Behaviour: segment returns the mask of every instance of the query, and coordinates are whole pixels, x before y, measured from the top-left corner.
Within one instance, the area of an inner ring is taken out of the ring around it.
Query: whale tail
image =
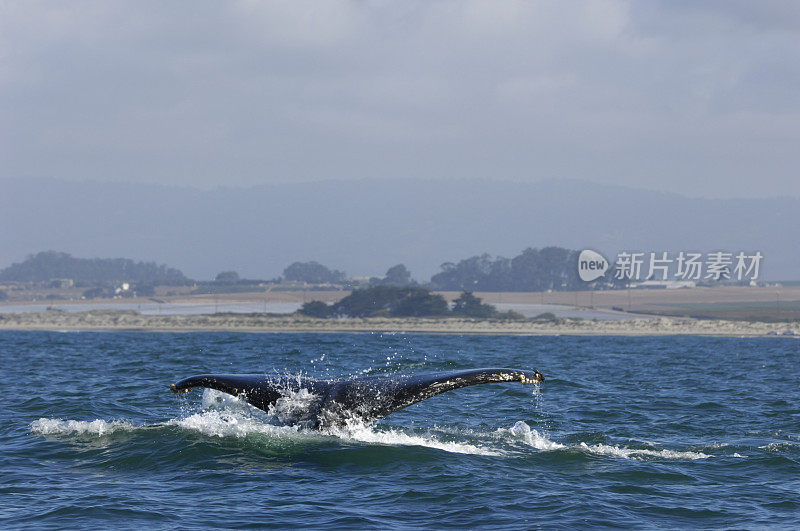
[[[298,377],[273,377],[262,375],[239,375],[235,374],[219,375],[208,374],[189,377],[171,385],[170,389],[176,393],[186,393],[197,387],[210,388],[243,398],[253,406],[266,411],[288,393],[306,389],[317,398],[310,412],[316,425],[343,422],[348,417],[355,416],[365,421],[371,421],[382,418],[391,413],[447,391],[474,385],[507,382],[518,382],[528,384],[538,384],[546,379],[541,372],[506,368],[489,368],[460,371],[432,373],[409,376],[380,376],[359,378],[347,380],[322,380]]]
[[[170,390],[177,394],[187,393],[196,388],[209,388],[242,398],[255,407],[266,411],[282,397],[304,388],[313,394],[318,395],[324,392],[327,386],[325,381],[299,377],[279,376],[271,376],[255,374],[204,374],[186,378],[170,385]]]
[[[330,397],[335,404],[343,404],[363,419],[370,420],[382,418],[391,413],[445,392],[469,386],[493,383],[516,382],[531,384],[537,384],[545,380],[542,372],[500,368],[489,368],[461,371],[430,373],[409,376],[389,377],[369,377],[353,380],[331,390]]]

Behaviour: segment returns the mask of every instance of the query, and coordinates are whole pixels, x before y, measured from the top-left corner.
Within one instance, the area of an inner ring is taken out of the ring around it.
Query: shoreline
[[[800,337],[800,322],[781,323],[661,317],[630,320],[600,320],[560,319],[552,321],[471,319],[463,318],[366,318],[320,319],[294,314],[242,314],[144,315],[128,310],[91,310],[83,312],[50,311],[6,314],[0,314],[0,330],[19,331],[128,331],[155,332],[219,332],[276,333],[410,333],[433,334],[508,335],[551,335],[619,336],[684,335],[730,337]]]

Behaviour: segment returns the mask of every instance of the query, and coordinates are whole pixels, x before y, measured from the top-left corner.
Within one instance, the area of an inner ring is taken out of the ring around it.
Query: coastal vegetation
[[[46,251],[29,256],[22,262],[13,264],[0,271],[0,281],[31,282],[47,282],[56,279],[69,279],[76,283],[98,283],[120,281],[181,285],[190,282],[180,270],[151,262],[137,262],[130,259],[120,258],[109,259],[99,258],[86,259],[74,257],[65,252]]]
[[[390,267],[383,277],[349,278],[342,270],[334,269],[315,261],[293,262],[284,269],[282,277],[270,280],[244,279],[234,270],[220,271],[212,281],[190,280],[178,269],[150,262],[139,262],[123,258],[76,258],[65,252],[47,251],[28,256],[25,260],[0,270],[0,281],[51,283],[56,288],[63,282],[83,288],[90,296],[97,297],[115,293],[115,283],[128,283],[142,286],[140,292],[149,291],[144,285],[193,286],[196,294],[238,293],[261,289],[267,284],[280,285],[285,289],[346,289],[371,287],[410,288],[402,297],[411,298],[420,297],[423,304],[431,304],[418,289],[454,291],[533,291],[586,289],[587,285],[579,280],[576,269],[577,251],[559,247],[529,248],[513,258],[495,257],[485,254],[442,264],[440,272],[432,276],[429,282],[419,282],[413,279],[410,270],[402,263]],[[375,301],[387,311],[403,311],[404,305],[394,306],[395,302]],[[483,311],[465,300],[465,312]],[[386,290],[383,294],[394,298],[397,294],[396,290]],[[608,281],[604,277],[591,287]],[[434,311],[435,304],[426,311]]]
[[[374,286],[366,288],[354,290],[346,297],[334,304],[330,305],[316,301],[304,304],[300,310],[301,314],[317,317],[370,317],[383,316],[400,317],[445,316],[449,311],[448,304],[441,295],[431,293],[424,288],[412,287],[382,286]]]
[[[303,282],[311,284],[323,284],[327,283],[332,284],[342,283],[346,281],[346,276],[344,272],[336,270],[332,270],[314,260],[309,262],[295,262],[286,267],[283,272],[283,276],[284,280],[291,281]]]
[[[233,284],[237,283],[240,279],[239,274],[234,271],[224,271],[217,274],[214,280],[219,283]]]
[[[442,271],[431,278],[431,285],[437,289],[447,290],[494,291],[533,291],[585,289],[585,284],[579,278],[577,272],[577,251],[559,247],[546,247],[539,249],[530,247],[511,259],[502,257],[493,258],[488,254],[467,258],[456,263],[448,262],[441,265]]]
[[[177,268],[123,258],[77,258],[67,253],[52,251],[40,252],[0,270],[0,301],[13,303],[31,301],[69,301],[106,298],[157,298],[155,303],[186,296],[213,296],[216,302],[226,295],[265,302],[269,299],[304,304],[300,313],[314,317],[381,317],[458,316],[479,319],[514,318],[513,314],[503,313],[475,296],[474,292],[518,292],[512,296],[484,295],[494,303],[559,304],[609,309],[619,312],[692,318],[792,322],[800,320],[800,298],[790,282],[768,286],[776,291],[729,285],[730,290],[667,290],[661,295],[652,290],[615,290],[624,287],[625,283],[614,283],[612,271],[592,283],[581,282],[577,276],[576,251],[560,247],[527,248],[514,258],[495,257],[485,254],[442,264],[441,270],[428,281],[415,280],[406,264],[399,263],[389,267],[383,276],[348,277],[344,272],[314,261],[293,263],[284,269],[284,276],[267,280],[247,278],[232,269],[223,269],[209,280],[190,280]],[[535,318],[540,321],[552,320],[556,317],[545,313]],[[440,292],[462,292],[455,300],[453,294]],[[330,292],[311,296],[308,292]],[[302,292],[295,295],[277,292]],[[711,284],[723,288],[725,284]]]
[[[417,284],[411,277],[411,273],[404,264],[398,264],[388,269],[384,277],[380,278],[372,277],[369,284],[374,285],[398,286],[400,287],[416,285]]]
[[[373,317],[467,317],[486,319],[502,318],[507,319],[522,318],[519,314],[512,312],[500,312],[493,306],[482,303],[481,299],[468,292],[464,292],[455,300],[451,309],[444,297],[419,287],[402,287],[382,285],[353,290],[350,295],[333,304],[329,305],[321,301],[313,301],[305,303],[298,312],[304,315],[319,318],[344,317],[358,318]]]

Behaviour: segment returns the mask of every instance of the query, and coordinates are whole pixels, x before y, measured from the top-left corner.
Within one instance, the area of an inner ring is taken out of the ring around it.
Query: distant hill
[[[612,259],[621,250],[666,251],[760,250],[764,256],[761,279],[800,279],[795,237],[800,224],[800,199],[787,197],[768,199],[705,199],[576,181],[510,182],[506,181],[398,180],[330,181],[209,190],[115,183],[70,182],[51,179],[3,179],[0,188],[0,265],[8,265],[43,249],[65,249],[79,256],[121,256],[176,265],[193,278],[211,280],[219,271],[235,270],[245,278],[275,278],[293,261],[315,261],[353,276],[381,276],[392,264],[405,263],[413,278],[424,281],[441,271],[440,264],[486,253],[512,258],[528,248],[556,246],[572,249],[592,248]]]
[[[47,251],[30,256],[21,263],[15,263],[0,271],[0,281],[30,281],[39,282],[54,279],[71,279],[75,281],[96,282],[130,281],[137,283],[160,283],[169,284],[187,282],[186,278],[181,271],[166,266],[120,258],[114,259],[90,259],[74,258],[69,254],[61,252]]]

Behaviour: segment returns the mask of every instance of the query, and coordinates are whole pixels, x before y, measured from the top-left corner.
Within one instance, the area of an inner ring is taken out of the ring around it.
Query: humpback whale
[[[382,418],[393,412],[444,392],[473,385],[503,382],[519,382],[529,384],[537,384],[545,380],[544,375],[538,371],[500,368],[479,369],[397,376],[374,376],[337,380],[328,380],[297,376],[276,376],[253,374],[206,374],[189,377],[171,385],[170,389],[177,394],[186,393],[197,387],[210,388],[235,396],[239,396],[253,406],[269,413],[281,398],[306,390],[313,398],[303,410],[296,413],[292,421],[307,423],[317,428],[333,425],[341,425],[352,417],[368,422]]]

